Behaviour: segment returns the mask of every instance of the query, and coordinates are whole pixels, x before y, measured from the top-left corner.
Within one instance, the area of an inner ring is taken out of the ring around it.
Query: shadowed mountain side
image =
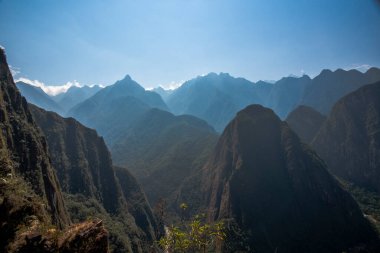
[[[288,124],[292,129],[300,138],[304,143],[310,144],[313,139],[326,119],[326,117],[310,107],[301,105],[299,106],[289,114],[286,120]]]
[[[152,235],[161,233],[162,228],[158,228],[157,224],[155,222],[155,218],[149,205],[143,190],[140,185],[135,178],[127,169],[119,167],[114,167],[115,173],[120,185],[125,198],[128,204],[128,210],[133,216],[137,225],[145,231],[151,231],[148,235]],[[152,241],[156,238],[154,237],[147,238]]]
[[[1,173],[3,177],[10,173],[16,175],[32,185],[33,192],[42,198],[50,209],[53,222],[62,227],[69,223],[69,219],[65,210],[57,178],[51,165],[49,156],[47,150],[46,140],[43,138],[28,109],[28,104],[17,89],[8,67],[4,51],[0,49],[0,120],[2,130],[0,134],[1,164]]]
[[[0,252],[22,252],[108,252],[108,245],[107,232],[100,221],[88,221],[84,223],[73,225],[65,229],[70,223],[64,204],[58,181],[51,164],[47,149],[46,140],[42,136],[29,111],[27,102],[20,94],[15,85],[7,64],[4,50],[0,48],[0,169]]]
[[[172,199],[184,179],[202,166],[213,146],[216,143],[217,135],[213,129],[205,122],[192,116],[175,116],[170,113],[156,109],[151,109],[139,119],[121,139],[111,149],[115,163],[119,165],[126,165],[131,172],[136,176],[146,193],[151,203],[155,203],[160,198]]]
[[[213,154],[203,169],[203,175],[200,181],[205,199],[204,205],[208,207],[208,217],[212,220],[227,219],[229,225],[236,224],[228,230],[231,239],[235,235],[242,240],[233,239],[225,243],[226,252],[235,252],[239,250],[262,252],[340,252],[354,249],[365,248],[372,252],[378,252],[377,235],[364,217],[356,203],[348,193],[341,188],[336,180],[328,173],[324,164],[316,154],[301,143],[299,139],[290,129],[286,123],[281,121],[271,110],[258,105],[252,105],[239,112],[226,128],[219,140]]]
[[[367,85],[351,93],[340,100],[335,104],[329,117],[320,130],[312,143],[312,145],[326,162],[330,171],[337,176],[366,189],[380,193],[380,82]]]
[[[57,114],[46,111],[31,105],[33,116],[37,123],[43,131],[47,139],[50,154],[66,197],[70,213],[74,221],[81,221],[89,215],[105,220],[105,225],[110,229],[111,241],[111,248],[116,252],[124,251],[131,252],[146,252],[155,241],[156,224],[144,194],[139,186],[127,172],[123,174],[126,178],[116,178],[110,154],[102,138],[97,135],[96,131],[83,126],[73,118],[62,118]],[[120,187],[119,181],[128,183]],[[91,208],[98,211],[91,213]],[[130,195],[139,197],[134,198]]]
[[[333,72],[329,70],[323,70],[319,75],[315,77],[305,91],[301,104],[310,106],[325,115],[329,114],[332,107],[342,97],[366,84],[373,83],[380,80],[380,69],[376,68],[371,68],[365,74],[356,70],[351,70],[347,71],[340,69]]]

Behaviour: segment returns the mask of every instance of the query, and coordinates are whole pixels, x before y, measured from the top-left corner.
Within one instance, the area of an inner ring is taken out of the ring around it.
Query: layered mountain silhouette
[[[329,117],[316,136],[312,145],[326,162],[330,171],[339,177],[355,184],[368,190],[380,193],[380,82],[367,85],[349,94],[340,100],[335,104]]]
[[[49,111],[53,111],[62,115],[64,113],[64,109],[57,103],[47,94],[41,89],[41,88],[33,86],[29,84],[20,81],[15,84],[21,93],[26,99],[28,102]]]
[[[217,73],[211,73],[205,76],[201,76],[186,82],[172,93],[167,99],[167,103],[171,111],[176,115],[185,114],[190,114],[205,120],[210,124],[218,131],[222,131],[226,125],[233,117],[237,111],[242,109],[249,104],[256,103],[264,103],[260,96],[256,93],[252,82],[242,78],[235,78],[225,73],[215,74]]]
[[[288,114],[290,112],[299,105],[302,98],[305,90],[311,82],[310,76],[305,75],[301,77],[285,77],[271,85],[271,89],[269,95],[266,99],[262,105],[272,109],[281,119],[285,118]]]
[[[317,154],[301,143],[296,134],[270,110],[259,105],[252,105],[239,112],[228,125],[220,138],[212,156],[204,167],[201,183],[210,220],[226,219],[227,223],[236,224],[228,230],[231,241],[226,241],[225,252],[243,251],[254,252],[342,252],[350,250],[363,250],[367,247],[370,252],[376,252],[378,245],[373,244],[377,236],[350,195],[340,187],[338,183],[328,172],[324,164]],[[239,235],[234,240],[233,234]]]
[[[326,119],[326,117],[317,111],[312,108],[308,106],[301,105],[291,112],[285,120],[292,129],[300,138],[304,143],[310,144],[313,139]]]
[[[205,76],[198,77],[186,82],[170,94],[165,94],[165,99],[171,111],[175,114],[190,114],[205,120],[219,132],[223,131],[224,128],[237,112],[250,104],[256,103],[270,108],[283,119],[293,110],[300,105],[306,105],[311,107],[323,114],[327,115],[335,103],[342,97],[352,91],[366,84],[380,80],[380,69],[374,68],[370,68],[366,73],[362,73],[356,70],[351,70],[347,71],[340,69],[333,72],[329,70],[322,71],[319,75],[312,79],[305,75],[301,77],[286,77],[276,82],[272,83],[261,81],[254,83],[242,78],[235,78],[223,73],[219,74],[211,73]]]
[[[326,115],[328,114],[335,103],[342,97],[366,84],[373,83],[380,80],[380,69],[376,68],[372,68],[364,73],[357,70],[350,70],[346,71],[341,69],[335,71],[327,70],[323,70],[319,75],[315,77],[305,91],[301,104],[307,105]]]
[[[111,151],[116,164],[127,167],[137,178],[141,183],[151,203],[155,203],[158,199],[163,198],[167,199],[172,204],[177,191],[186,178],[191,175],[204,164],[217,139],[217,135],[213,128],[204,121],[189,115],[175,116],[168,112],[157,109],[151,109],[146,113],[134,124],[130,128],[123,137],[111,147]]]
[[[173,92],[173,90],[169,90],[168,88],[168,90],[161,87],[157,87],[157,88],[152,89],[152,91],[158,93],[162,98],[165,102],[166,102],[168,98]]]
[[[46,111],[35,106],[31,106],[33,116],[45,135],[47,139],[51,159],[62,187],[62,191],[71,195],[66,197],[69,210],[73,220],[81,221],[89,210],[76,208],[83,200],[88,201],[92,199],[94,208],[101,207],[99,211],[92,214],[93,216],[106,217],[105,225],[110,229],[112,250],[117,248],[116,252],[122,251],[133,252],[147,252],[156,238],[154,233],[158,230],[150,207],[138,183],[128,172],[118,173],[120,179],[116,177],[110,154],[102,138],[97,135],[96,131],[83,126],[73,118],[62,118],[58,114]],[[104,208],[105,212],[101,212]]]
[[[96,85],[94,86],[87,86],[79,87],[73,86],[71,87],[65,92],[52,97],[52,99],[58,103],[61,108],[63,108],[64,112],[66,113],[72,108],[76,105],[91,97],[92,96],[97,92],[102,89],[100,86]],[[46,109],[45,107],[39,106],[40,107]]]
[[[0,167],[0,252],[108,252],[107,232],[104,228],[101,221],[88,221],[81,224],[68,227],[71,223],[66,210],[59,184],[48,154],[46,141],[33,120],[26,101],[17,89],[6,61],[4,50],[0,48]]]
[[[79,104],[70,110],[68,114],[69,115],[77,119],[85,125],[95,129],[103,136],[104,136],[107,143],[112,143],[119,138],[119,135],[124,133],[127,128],[140,116],[151,108],[157,108],[167,110],[167,107],[160,96],[156,92],[147,91],[127,75],[124,79],[116,82],[115,84],[102,89],[93,96]]]

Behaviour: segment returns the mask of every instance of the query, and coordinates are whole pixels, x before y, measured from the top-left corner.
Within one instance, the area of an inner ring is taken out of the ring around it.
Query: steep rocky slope
[[[251,252],[340,252],[365,248],[372,252],[378,252],[377,236],[350,195],[340,187],[337,181],[328,173],[324,164],[316,154],[301,143],[295,133],[270,110],[258,105],[252,105],[239,112],[235,118],[229,124],[220,138],[213,154],[204,168],[201,183],[205,197],[205,203],[208,208],[208,215],[211,220],[226,219],[228,224],[234,224],[229,231],[231,240],[226,242],[226,251],[235,252],[242,249]],[[239,236],[234,239],[233,235]]]
[[[64,252],[96,252],[108,252],[107,233],[101,223],[85,223],[64,229],[71,224],[65,208],[58,181],[51,164],[47,149],[46,141],[35,124],[26,101],[17,89],[10,72],[6,60],[4,50],[0,49],[0,167],[0,252],[56,252],[60,249]],[[90,233],[83,235],[86,231]],[[94,245],[98,242],[102,244]]]
[[[83,221],[89,213],[85,206],[96,209],[100,206],[99,211],[90,215],[105,219],[105,225],[109,228],[111,237],[111,247],[116,253],[125,250],[131,252],[144,252],[150,248],[156,238],[155,233],[157,229],[153,216],[144,194],[139,186],[128,173],[120,174],[119,180],[116,178],[110,154],[102,138],[97,135],[96,131],[84,126],[72,118],[63,118],[52,112],[48,112],[34,106],[31,106],[33,116],[47,138],[49,152],[60,182],[67,201],[70,213],[74,221]],[[84,198],[87,205],[79,206]],[[119,181],[126,182],[120,186]],[[134,198],[130,195],[139,197]]]
[[[326,117],[317,111],[312,108],[307,106],[303,105],[299,106],[290,113],[286,119],[286,121],[292,129],[300,138],[303,142],[309,144],[313,139],[326,119]]]
[[[153,205],[159,198],[166,198],[171,202],[174,198],[179,187],[187,177],[202,166],[217,140],[217,135],[213,129],[204,121],[191,116],[175,116],[171,113],[156,109],[151,109],[138,120],[122,138],[111,147],[111,151],[116,164],[127,167],[137,178],[141,183],[143,188],[146,193],[149,200]]]
[[[326,162],[330,171],[337,176],[366,189],[380,193],[380,82],[367,85],[349,94],[337,102],[327,120],[318,133],[312,144],[318,153]]]

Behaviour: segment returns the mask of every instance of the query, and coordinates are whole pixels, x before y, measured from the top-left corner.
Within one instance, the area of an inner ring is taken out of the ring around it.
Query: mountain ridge
[[[360,247],[364,242],[372,253],[378,248],[377,236],[375,232],[364,218],[357,204],[348,193],[341,188],[336,180],[330,175],[321,159],[311,150],[300,142],[296,134],[269,109],[256,105],[251,105],[240,111],[237,115],[229,124],[221,136],[212,155],[203,169],[201,183],[204,200],[210,221],[226,218],[230,228],[238,226],[227,233],[235,234],[238,229],[239,238],[246,238],[239,241],[227,241],[225,247],[226,252],[241,250],[264,252],[273,252],[277,250],[284,252],[337,252]],[[246,245],[242,246],[239,242],[245,241]]]

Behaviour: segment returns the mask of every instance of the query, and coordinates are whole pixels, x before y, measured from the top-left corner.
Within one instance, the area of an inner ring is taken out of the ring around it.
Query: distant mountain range
[[[276,82],[269,82],[261,81],[254,83],[242,78],[236,78],[224,73],[217,74],[213,73],[195,78],[186,82],[176,90],[164,90],[161,86],[148,92],[128,76],[103,90],[99,86],[89,87],[72,87],[66,92],[51,98],[40,89],[33,87],[25,88],[21,87],[21,91],[29,102],[48,110],[75,117],[86,125],[95,128],[108,139],[114,139],[118,136],[108,137],[112,131],[108,130],[109,126],[116,127],[125,127],[129,125],[140,111],[144,111],[148,108],[157,108],[169,111],[177,115],[189,114],[205,120],[220,133],[238,111],[250,104],[260,104],[274,110],[284,120],[291,111],[300,105],[305,105],[310,107],[324,115],[328,114],[335,102],[345,95],[364,85],[380,80],[380,69],[372,68],[364,73],[354,70],[347,71],[340,69],[335,71],[323,70],[319,75],[312,79],[305,75],[301,77],[285,77]],[[113,115],[117,114],[122,117],[115,122]],[[101,95],[96,95],[99,90]],[[154,95],[159,94],[161,98]],[[32,88],[38,89],[35,92]]]
[[[65,115],[71,108],[95,94],[97,91],[101,90],[101,86],[96,86],[88,87],[90,86],[76,87],[74,86],[69,88],[66,92],[59,94],[55,96],[50,96],[44,92],[41,88],[20,81],[16,83],[18,88],[22,94],[27,99],[29,103],[33,104],[46,110],[55,112],[61,115]]]
[[[374,68],[370,68],[366,73],[362,73],[356,70],[351,70],[347,71],[339,69],[333,72],[329,70],[322,71],[319,75],[312,79],[307,76],[298,77],[286,77],[274,83],[270,83],[261,81],[254,83],[242,78],[235,78],[223,73],[219,74],[211,73],[208,75],[196,78],[187,82],[167,96],[166,101],[170,110],[175,114],[188,114],[196,116],[205,120],[220,133],[239,110],[250,104],[260,104],[273,109],[283,120],[293,110],[299,105],[308,105],[326,116],[330,111],[335,102],[348,93],[364,85],[380,80],[380,69]]]
[[[64,109],[55,101],[40,88],[20,81],[16,83],[17,88],[18,88],[23,96],[27,98],[28,102],[37,106],[45,109],[49,111],[53,111],[62,115],[63,115],[64,111]]]
[[[329,70],[323,70],[319,75],[312,79],[311,85],[308,86],[305,91],[300,104],[308,105],[326,116],[330,112],[334,104],[341,98],[351,92],[367,84],[373,83],[380,80],[380,69],[376,68],[371,68],[364,73],[357,70],[345,70],[339,69],[333,72]]]
[[[96,129],[105,138],[108,143],[112,143],[119,138],[120,135],[123,135],[126,130],[138,117],[151,108],[158,108],[163,110],[167,110],[167,107],[160,96],[156,92],[147,91],[127,75],[125,78],[99,91],[93,96],[74,107],[67,114],[77,119],[85,125]]]
[[[87,86],[79,87],[73,86],[71,87],[65,92],[52,97],[53,100],[57,102],[64,111],[66,113],[72,108],[76,105],[80,103],[94,95],[97,92],[102,89],[100,86],[96,85],[91,87]]]

